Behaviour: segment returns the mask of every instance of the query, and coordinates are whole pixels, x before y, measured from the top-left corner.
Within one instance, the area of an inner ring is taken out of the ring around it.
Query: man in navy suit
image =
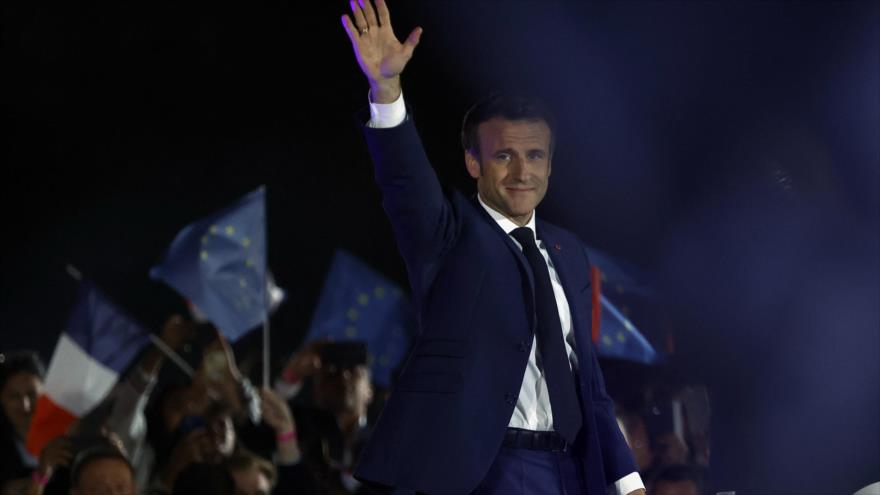
[[[540,102],[518,97],[491,97],[475,105],[466,116],[462,136],[466,169],[477,182],[478,196],[471,200],[455,191],[445,193],[425,155],[421,142],[404,104],[399,78],[422,34],[417,27],[402,44],[395,37],[384,0],[352,0],[352,15],[342,19],[360,66],[370,83],[371,117],[364,130],[386,210],[407,268],[419,316],[421,332],[354,475],[372,485],[409,493],[565,494],[644,493],[643,485],[615,419],[590,340],[591,321],[589,267],[583,245],[575,235],[536,218],[533,212],[547,191],[553,147],[553,118]]]

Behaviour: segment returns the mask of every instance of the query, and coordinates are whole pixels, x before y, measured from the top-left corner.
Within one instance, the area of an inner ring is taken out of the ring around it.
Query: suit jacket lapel
[[[507,248],[511,251],[519,266],[520,271],[526,278],[528,282],[528,294],[526,294],[526,302],[530,305],[528,314],[532,315],[532,320],[530,323],[530,327],[533,333],[537,320],[534,303],[534,278],[528,263],[519,247],[514,242],[511,238],[498,224],[480,204],[475,194],[472,203],[485,220],[489,223],[492,230],[502,241]]]
[[[569,306],[577,347],[581,347],[585,332],[584,328],[588,330],[589,322],[580,321],[579,311],[574,310],[575,305],[580,303],[577,298],[583,297],[579,287],[572,285],[575,278],[570,257],[575,256],[574,250],[579,246],[571,245],[564,245],[554,236],[552,231],[544,228],[541,220],[536,220],[536,227],[538,239],[542,241],[554,266],[564,291]]]

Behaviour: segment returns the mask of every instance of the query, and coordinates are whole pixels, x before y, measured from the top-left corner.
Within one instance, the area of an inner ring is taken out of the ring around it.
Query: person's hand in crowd
[[[204,350],[204,357],[202,362],[202,366],[208,378],[216,381],[225,380],[239,382],[243,379],[237,365],[233,349],[224,335],[215,329],[215,338]]]
[[[390,103],[396,100],[401,93],[400,75],[411,58],[422,34],[422,29],[416,26],[403,43],[398,40],[392,29],[389,10],[384,0],[375,0],[375,9],[370,0],[350,0],[352,15],[346,14],[342,16],[343,27],[352,43],[359,66],[369,81],[373,101],[379,103]]]
[[[289,406],[271,389],[264,387],[261,391],[263,414],[263,421],[275,430],[278,450],[277,457],[280,464],[288,465],[297,463],[301,458],[301,453],[298,441],[296,426]]]
[[[69,466],[73,458],[73,447],[69,437],[63,435],[53,439],[46,444],[40,452],[37,466],[35,470],[33,482],[29,493],[42,493],[42,489],[57,467],[62,466]]]
[[[194,377],[192,388],[196,390],[204,389],[209,397],[216,400],[223,400],[231,406],[236,417],[244,410],[241,398],[241,383],[243,378],[236,364],[234,353],[228,341],[220,332],[215,329],[216,337],[203,351],[203,357],[202,362]]]
[[[291,384],[298,383],[307,378],[315,374],[322,366],[320,355],[319,353],[322,346],[330,340],[322,339],[310,343],[304,346],[294,353],[286,362],[281,376],[284,381]]]
[[[288,406],[275,392],[265,387],[261,389],[261,396],[263,407],[263,418],[266,424],[272,427],[278,435],[283,435],[295,431],[295,426],[292,414]]]

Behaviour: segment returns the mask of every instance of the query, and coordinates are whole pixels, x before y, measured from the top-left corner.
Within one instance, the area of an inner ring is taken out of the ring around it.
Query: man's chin
[[[518,204],[514,205],[507,205],[506,211],[508,216],[517,218],[530,215],[534,209],[534,208],[531,204],[527,205]]]

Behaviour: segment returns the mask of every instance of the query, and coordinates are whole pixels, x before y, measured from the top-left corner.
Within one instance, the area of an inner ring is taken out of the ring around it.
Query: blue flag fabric
[[[266,271],[265,187],[261,186],[232,205],[211,216],[199,220],[187,226],[176,236],[162,262],[150,271],[151,278],[163,281],[194,304],[232,342],[262,323],[267,316]]]
[[[338,250],[333,259],[306,337],[307,342],[328,337],[336,341],[357,340],[367,342],[368,358],[374,383],[387,387],[391,385],[392,372],[404,357],[408,348],[414,317],[410,304],[400,288],[347,251]]]
[[[119,374],[123,373],[133,359],[149,341],[149,331],[140,325],[125,312],[112,303],[97,287],[87,281],[81,281],[78,290],[77,298],[67,323],[66,334],[94,359]]]
[[[652,364],[658,361],[659,357],[654,348],[630,320],[619,311],[603,294],[601,297],[602,311],[599,340],[597,347],[600,356],[620,359],[647,364]]]
[[[648,364],[658,363],[660,357],[658,353],[625,313],[626,306],[623,305],[626,299],[647,297],[650,293],[643,283],[644,276],[640,276],[638,270],[626,263],[593,249],[588,249],[588,255],[594,266],[599,269],[601,276],[601,315],[597,350],[600,356]]]

